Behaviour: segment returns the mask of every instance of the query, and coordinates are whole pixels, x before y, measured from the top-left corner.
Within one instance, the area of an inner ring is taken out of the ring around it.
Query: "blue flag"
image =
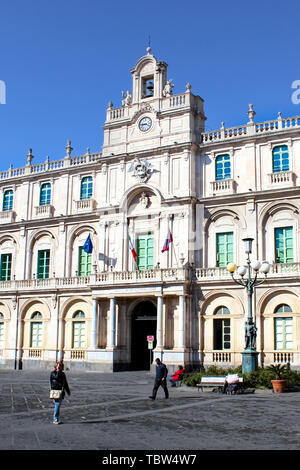
[[[92,253],[93,249],[93,247],[91,239],[90,234],[89,234],[83,246],[83,250],[87,253]]]

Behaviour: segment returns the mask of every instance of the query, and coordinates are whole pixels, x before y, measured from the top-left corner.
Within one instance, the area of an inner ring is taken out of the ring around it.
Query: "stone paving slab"
[[[52,424],[53,405],[48,397],[50,371],[0,371],[0,450],[77,451],[136,451],[140,450],[154,452],[160,450],[192,451],[249,450],[300,450],[300,393],[273,394],[270,390],[233,396],[224,395],[207,390],[202,392],[188,387],[169,388],[170,398],[166,401],[162,389],[159,390],[156,401],[151,401],[148,397],[152,391],[154,377],[148,372],[119,372],[114,374],[66,371],[72,395],[64,400],[61,409],[62,425],[56,426]]]

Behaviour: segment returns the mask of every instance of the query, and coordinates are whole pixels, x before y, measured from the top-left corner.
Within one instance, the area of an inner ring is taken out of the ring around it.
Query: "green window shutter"
[[[41,348],[42,346],[42,322],[32,322],[31,325],[31,347],[36,348]]]
[[[227,319],[215,319],[214,322],[214,350],[229,350],[231,346],[231,323],[229,318]]]
[[[3,254],[2,253],[1,258],[0,278],[1,281],[10,280],[11,278],[11,268],[12,254]]]
[[[86,253],[83,248],[83,246],[79,247],[79,252],[78,271],[78,275],[81,276],[87,276],[91,274],[92,260],[92,254],[90,253]]]
[[[37,278],[42,279],[49,278],[49,274],[50,256],[50,250],[39,250],[38,253],[38,259],[37,274]]]
[[[4,322],[0,322],[0,348],[3,348],[4,346]]]
[[[149,234],[139,235],[137,239],[137,265],[139,270],[153,269],[154,265],[154,239],[152,233],[147,233]]]
[[[222,267],[226,267],[229,262],[233,262],[234,255],[233,252],[233,232],[229,232],[225,233],[218,233],[217,236],[216,242],[216,246],[217,254],[216,252],[217,262],[217,266]]]
[[[275,349],[278,350],[284,350],[291,349],[293,348],[292,327],[292,318],[276,318],[275,321]]]
[[[84,320],[79,322],[73,322],[73,348],[76,349],[80,349],[85,347],[85,324]]]
[[[291,263],[294,261],[293,254],[293,227],[286,227],[282,228],[275,228],[275,257],[276,263]]]

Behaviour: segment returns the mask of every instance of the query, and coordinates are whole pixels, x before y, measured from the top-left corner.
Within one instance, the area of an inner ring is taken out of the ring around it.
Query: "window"
[[[13,190],[8,190],[4,192],[3,201],[3,205],[2,210],[4,211],[8,211],[12,210],[13,206]]]
[[[149,232],[148,234],[139,235],[137,239],[137,265],[139,270],[145,270],[154,268],[154,242],[153,233]]]
[[[4,317],[2,313],[0,313],[0,348],[3,348],[4,346]]]
[[[216,236],[216,250],[217,266],[222,267],[227,266],[228,262],[233,262],[234,257],[233,250],[233,232],[229,232],[225,233],[218,233]]]
[[[231,329],[230,318],[219,319],[214,319],[214,350],[229,350],[231,346]],[[230,315],[230,312],[228,308],[223,306],[220,306],[215,310],[214,315]]]
[[[223,154],[225,155],[220,155],[216,157],[216,167],[215,165],[216,173],[216,180],[220,180],[229,179],[231,178],[231,166],[230,155],[228,154]]]
[[[281,228],[275,228],[275,263],[290,263],[294,261],[293,256],[293,227],[285,227]]]
[[[273,152],[273,172],[289,171],[289,155],[288,146],[286,145],[280,145],[282,146],[278,146],[274,147]]]
[[[73,323],[72,328],[73,326],[72,339],[72,348],[75,349],[81,349],[85,347],[85,316],[83,312],[81,311],[77,311],[73,316]]]
[[[286,304],[282,304],[280,305],[275,309],[274,313],[288,313],[292,312],[292,310],[290,306]]]
[[[11,278],[11,270],[12,254],[2,254],[0,260],[0,280],[3,281],[10,280]]]
[[[275,319],[275,350],[285,350],[293,348],[292,331],[292,317],[279,317]],[[286,304],[278,305],[274,311],[274,314],[291,313],[293,312],[290,306]]]
[[[292,318],[284,317],[286,318],[275,318],[275,349],[278,350],[282,350],[291,349],[293,348],[292,333]]]
[[[51,201],[51,184],[49,183],[45,183],[41,185],[40,194],[40,206],[49,205]]]
[[[89,199],[92,197],[93,189],[93,181],[92,177],[84,177],[81,181],[81,185],[80,200]]]
[[[79,249],[78,271],[78,276],[87,276],[91,274],[92,258],[92,254],[90,253],[86,253],[83,248],[83,246],[80,246]]]
[[[30,329],[30,347],[33,348],[42,348],[42,327],[43,325],[42,320],[42,316],[40,312],[36,312],[31,315]]]
[[[38,278],[42,279],[49,278],[49,274],[50,254],[50,250],[39,250],[38,253],[37,277]]]

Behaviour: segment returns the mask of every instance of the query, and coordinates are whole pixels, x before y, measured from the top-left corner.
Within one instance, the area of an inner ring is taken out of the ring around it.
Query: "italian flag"
[[[131,251],[133,257],[136,263],[137,258],[137,254],[131,240],[130,236],[128,234],[129,246],[129,247]]]

